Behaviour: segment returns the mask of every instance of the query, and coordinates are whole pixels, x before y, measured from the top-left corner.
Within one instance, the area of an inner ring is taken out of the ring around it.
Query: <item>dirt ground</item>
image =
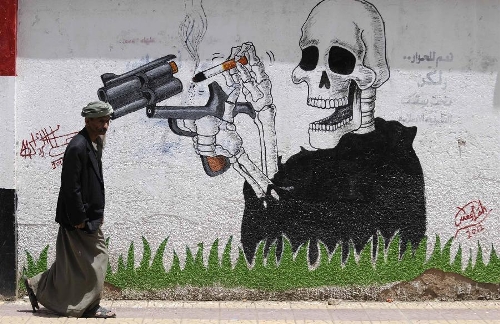
[[[105,299],[164,300],[178,300],[201,301],[209,300],[216,301],[245,300],[301,301],[305,300],[316,301],[328,301],[328,303],[336,303],[342,300],[390,301],[414,301],[437,300],[445,301],[464,300],[500,300],[500,284],[494,284],[478,283],[458,274],[445,272],[431,268],[410,282],[402,282],[379,286],[364,286],[303,288],[280,292],[268,292],[260,290],[216,287],[179,287],[165,290],[145,291],[122,290],[106,283],[103,294]]]

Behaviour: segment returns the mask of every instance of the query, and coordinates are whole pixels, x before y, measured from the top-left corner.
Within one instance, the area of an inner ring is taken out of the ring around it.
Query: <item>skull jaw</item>
[[[356,86],[351,107],[346,107],[346,109],[352,109],[352,118],[346,119],[344,120],[343,125],[332,131],[314,129],[311,123],[308,131],[309,135],[309,144],[316,149],[328,149],[335,148],[340,140],[345,134],[353,132],[359,129],[362,123],[361,100],[361,90]]]

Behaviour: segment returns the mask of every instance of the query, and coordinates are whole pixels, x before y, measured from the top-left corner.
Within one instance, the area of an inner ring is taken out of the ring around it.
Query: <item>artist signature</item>
[[[455,239],[459,233],[463,231],[467,234],[467,238],[470,238],[474,235],[484,231],[484,227],[482,224],[486,219],[490,213],[492,209],[488,209],[480,200],[471,201],[462,207],[457,207],[458,211],[455,216],[455,225],[457,228],[455,236]]]

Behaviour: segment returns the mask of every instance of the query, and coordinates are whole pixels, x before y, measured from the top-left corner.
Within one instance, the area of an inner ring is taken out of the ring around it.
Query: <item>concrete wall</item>
[[[15,296],[16,287],[17,267],[15,212],[16,205],[15,176],[15,162],[16,156],[15,149],[15,88],[16,34],[17,1],[1,2],[0,7],[0,59],[0,99],[1,103],[0,108],[0,138],[2,138],[0,145],[0,253],[2,260],[0,267],[0,296],[9,297]]]
[[[318,1],[202,1],[158,1],[29,1],[19,1],[18,51],[15,99],[7,99],[7,110],[17,114],[1,114],[16,129],[15,188],[18,194],[19,264],[26,264],[25,250],[35,257],[49,244],[49,261],[53,260],[57,227],[54,221],[62,157],[66,144],[85,124],[79,113],[87,103],[97,99],[97,90],[103,86],[100,76],[105,73],[121,74],[172,53],[179,70],[174,76],[182,82],[184,91],[160,103],[164,105],[206,105],[209,81],[217,81],[228,91],[222,74],[201,83],[190,82],[193,75],[225,60],[233,47],[252,41],[272,84],[277,148],[282,163],[290,162],[278,185],[285,188],[289,184],[309,192],[299,198],[281,191],[281,204],[267,197],[270,208],[255,207],[247,196],[247,211],[253,208],[256,214],[245,214],[244,179],[233,167],[220,176],[210,177],[205,174],[191,138],[174,134],[169,128],[167,120],[148,118],[144,109],[113,120],[107,136],[103,160],[107,199],[104,231],[109,238],[110,262],[115,270],[120,255],[126,256],[131,242],[135,242],[136,264],[142,254],[141,237],[146,238],[153,250],[169,237],[164,262],[166,267],[170,266],[175,250],[183,263],[187,247],[194,250],[202,243],[209,246],[218,239],[220,252],[229,238],[233,237],[233,260],[237,257],[239,242],[244,242],[247,257],[253,255],[253,243],[265,237],[272,239],[284,231],[295,246],[317,238],[325,242],[332,252],[337,243],[345,246],[351,240],[361,248],[379,231],[388,239],[398,230],[403,238],[417,245],[426,236],[430,252],[437,236],[445,241],[454,236],[452,255],[461,247],[464,265],[470,256],[475,261],[479,241],[487,262],[492,248],[500,250],[499,177],[500,128],[499,44],[499,1],[408,1],[372,0],[385,24],[385,36],[376,35],[378,42],[386,40],[386,57],[391,77],[384,83],[367,89],[376,89],[375,116],[413,128],[396,128],[403,133],[417,131],[413,143],[410,135],[399,137],[392,128],[386,130],[387,142],[380,143],[372,136],[356,142],[341,141],[342,152],[326,150],[332,156],[321,162],[313,155],[312,161],[293,156],[303,149],[314,151],[308,133],[308,124],[329,116],[334,111],[307,106],[308,88],[307,83],[293,84],[292,73],[301,60],[301,28]],[[310,43],[320,48],[318,67],[309,76],[318,80],[328,68],[327,48],[337,35],[353,35],[354,26],[372,26],[365,15],[355,13],[350,19],[354,1],[338,11],[313,15],[312,33],[323,41]],[[250,159],[260,167],[259,133],[251,118],[243,114],[237,116],[234,123]],[[6,158],[0,179],[12,188],[12,165]],[[184,34],[199,36],[190,46],[196,50],[200,62],[186,50]],[[403,151],[383,151],[393,144],[406,146]],[[329,14],[336,21],[348,20],[340,26],[330,26]],[[2,141],[2,152],[8,152],[12,141]],[[266,213],[266,219],[258,219],[260,211]],[[370,142],[378,143],[371,154]],[[11,128],[3,131],[12,139]],[[15,85],[7,79],[8,89]],[[315,168],[322,162],[326,169]],[[328,92],[333,93],[334,79]],[[242,93],[237,100],[246,101]]]

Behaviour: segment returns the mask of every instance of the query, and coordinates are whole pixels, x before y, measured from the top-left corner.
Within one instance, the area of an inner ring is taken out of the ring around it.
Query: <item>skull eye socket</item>
[[[319,56],[319,51],[317,47],[315,46],[310,46],[303,49],[302,50],[302,57],[300,62],[299,65],[300,68],[306,71],[311,71],[315,69],[318,62]]]
[[[334,46],[330,48],[328,62],[330,70],[335,73],[343,75],[348,75],[352,73],[354,69],[356,63],[356,59],[354,55],[349,51],[341,47]]]

